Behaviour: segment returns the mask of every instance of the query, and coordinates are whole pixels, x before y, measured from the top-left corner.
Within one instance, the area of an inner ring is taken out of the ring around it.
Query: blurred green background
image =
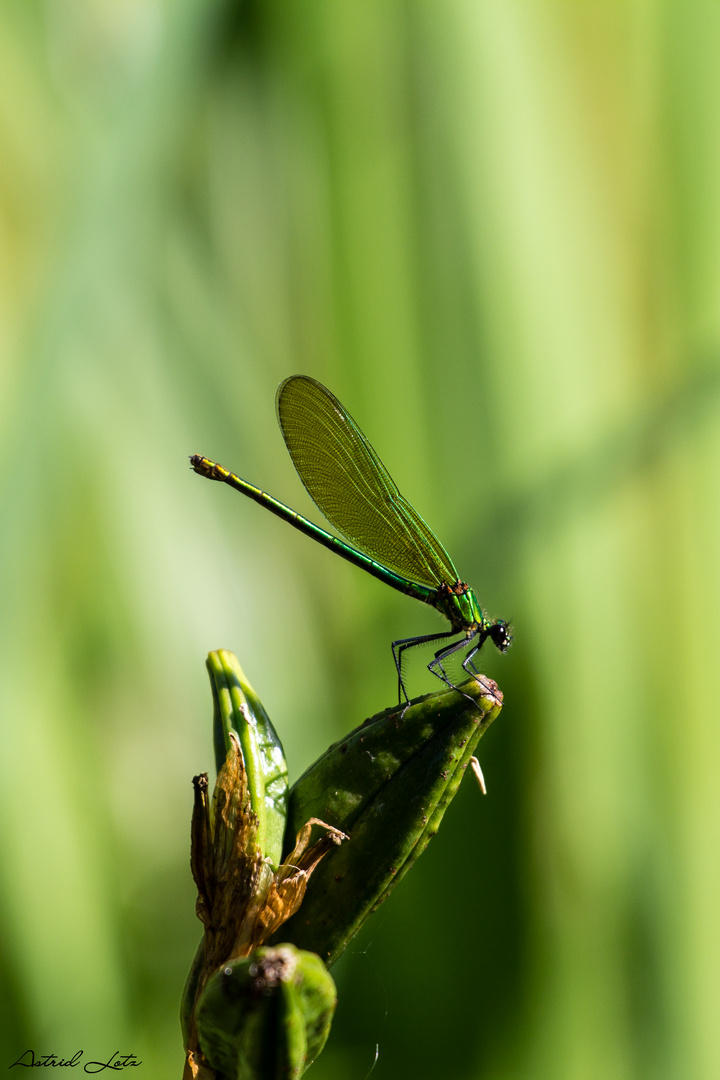
[[[26,1050],[100,1058],[133,1052],[153,1080],[182,1074],[178,999],[200,932],[188,862],[192,774],[212,766],[207,650],[225,646],[236,653],[284,739],[293,778],[339,735],[395,699],[391,639],[443,629],[436,615],[330,555],[255,505],[189,472],[187,454],[206,453],[318,520],[294,472],[274,419],[274,389],[298,371],[325,381],[352,413],[492,615],[513,618],[517,642],[506,658],[486,649],[482,666],[504,689],[507,706],[481,746],[488,798],[466,782],[430,850],[334,967],[340,1002],[330,1043],[311,1074],[317,1080],[361,1080],[382,1078],[715,1080],[720,1074],[718,966],[720,958],[720,723],[720,5],[703,1],[430,0],[0,0],[0,408],[2,439],[0,534],[2,777],[0,788],[0,1068]],[[407,666],[413,694],[434,688],[418,652]]]

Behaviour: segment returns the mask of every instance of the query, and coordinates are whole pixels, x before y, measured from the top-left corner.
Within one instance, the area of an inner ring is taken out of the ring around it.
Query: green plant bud
[[[421,698],[403,709],[398,706],[370,718],[316,761],[290,790],[285,847],[293,842],[298,823],[315,816],[349,834],[350,839],[324,859],[308,885],[303,906],[282,928],[283,939],[319,954],[328,965],[334,962],[371,912],[385,899],[440,827],[440,821],[463,776],[478,741],[502,708],[502,696],[495,683],[483,678],[466,681],[460,689]]]
[[[258,817],[252,809],[244,757],[237,734],[231,729],[228,736],[229,749],[210,799],[207,773],[193,779],[195,793],[191,829],[191,866],[198,892],[196,911],[206,930],[187,980],[181,1006],[181,1021],[186,1052],[186,1079],[211,1080],[215,1072],[209,1068],[199,1042],[197,1010],[210,980],[218,970],[224,970],[232,961],[250,956],[298,910],[313,872],[331,848],[347,839],[342,833],[313,818],[299,830],[293,850],[286,861],[274,869],[258,845]],[[303,1033],[302,1053],[307,1056],[307,1033]],[[323,833],[311,844],[314,828]],[[287,1027],[290,1034],[300,1028]]]
[[[206,665],[210,679],[213,703],[213,735],[216,769],[220,774],[231,746],[230,732],[234,733],[240,745],[251,808],[257,820],[257,829],[253,841],[276,870],[281,860],[288,792],[287,768],[282,744],[269,718],[234,654],[226,649],[209,652]],[[184,1041],[187,1045],[190,1022],[200,973],[203,965],[204,944],[201,940],[184,989],[181,1005],[181,1023]]]
[[[257,842],[263,854],[275,868],[280,864],[285,826],[288,791],[287,768],[282,744],[268,716],[233,653],[222,649],[209,653],[206,664],[209,673],[213,698],[214,716],[213,736],[216,768],[219,773],[230,748],[229,735],[232,730],[237,736],[242,752],[252,810],[258,819]]]
[[[336,1004],[336,992],[334,982],[319,957],[289,945],[281,945],[273,948],[259,948],[248,957],[231,961],[211,977],[199,1002],[196,1013],[199,1042],[207,1063],[227,1080],[279,1080],[300,1077],[321,1051],[328,1036]]]

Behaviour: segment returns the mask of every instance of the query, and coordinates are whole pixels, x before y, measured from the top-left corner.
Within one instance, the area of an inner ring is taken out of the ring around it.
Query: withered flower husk
[[[196,910],[205,930],[194,998],[198,1002],[212,973],[229,961],[247,956],[270,937],[300,907],[310,875],[326,853],[347,838],[345,834],[316,818],[311,818],[297,833],[295,847],[275,872],[257,844],[258,819],[251,806],[245,769],[238,739],[230,733],[231,747],[217,778],[211,803],[208,797],[208,776],[204,774],[193,778],[194,798],[191,832],[191,868],[198,891]],[[205,1071],[197,1043],[197,1035],[193,1009],[187,1033],[188,1062],[186,1077],[212,1077],[212,1071]],[[310,846],[312,830],[317,826],[325,833]]]

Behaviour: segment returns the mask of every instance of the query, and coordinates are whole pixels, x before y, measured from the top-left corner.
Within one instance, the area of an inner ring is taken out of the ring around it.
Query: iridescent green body
[[[333,526],[356,546],[352,546],[311,522],[278,500],[204,456],[194,455],[191,459],[193,470],[207,478],[227,483],[348,561],[401,592],[434,607],[451,623],[449,632],[398,640],[392,644],[401,695],[406,695],[401,672],[402,652],[413,645],[446,639],[461,633],[461,639],[438,650],[428,668],[450,685],[442,662],[458,649],[471,645],[463,664],[469,674],[472,658],[487,637],[503,652],[511,641],[508,625],[501,620],[493,622],[485,616],[471,588],[461,580],[448,553],[424,520],[402,495],[375,451],[343,405],[320,382],[299,374],[283,381],[277,393],[277,418],[294,464],[311,498]]]
[[[331,534],[263,491],[207,458],[196,455],[191,458],[194,471],[208,478],[226,483],[254,500],[348,561],[361,568],[397,590],[436,608],[449,620],[454,633],[467,628],[484,629],[489,625],[471,588],[456,579],[453,588],[444,583],[439,587],[432,588],[407,579]]]

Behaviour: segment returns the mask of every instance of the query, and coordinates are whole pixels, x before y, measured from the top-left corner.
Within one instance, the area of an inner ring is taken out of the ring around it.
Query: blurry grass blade
[[[225,761],[230,746],[229,735],[233,731],[237,736],[242,752],[252,808],[258,819],[257,841],[263,853],[276,868],[281,859],[288,791],[287,769],[282,744],[267,714],[232,652],[222,649],[208,653],[207,662],[214,703],[214,740],[216,767],[219,772]]]
[[[329,964],[335,961],[369,914],[385,899],[440,827],[440,821],[463,776],[478,741],[502,708],[502,695],[493,681],[472,679],[457,690],[421,698],[402,711],[396,708],[372,717],[327,752],[291,787],[285,847],[290,845],[298,822],[313,814],[350,834],[350,839],[323,861],[309,884],[302,909],[283,928],[284,939],[317,953]],[[472,696],[478,704],[467,702]]]

